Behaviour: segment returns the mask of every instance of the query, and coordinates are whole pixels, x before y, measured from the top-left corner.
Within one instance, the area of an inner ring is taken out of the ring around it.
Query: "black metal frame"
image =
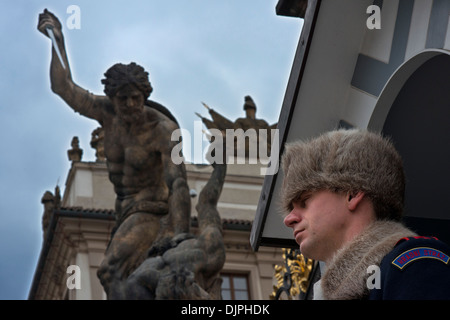
[[[307,60],[320,7],[321,0],[309,0],[304,20],[303,27],[294,60],[280,115],[278,123],[279,137],[280,141],[279,146],[279,156],[283,155],[285,141],[287,137],[288,131],[302,80]],[[274,175],[266,175],[259,201],[254,222],[252,228],[250,239],[251,244],[254,251],[258,251],[259,246],[263,245],[268,245],[274,247],[295,247],[297,246],[294,240],[284,239],[278,239],[263,237],[262,234],[268,211],[271,201],[278,173]]]

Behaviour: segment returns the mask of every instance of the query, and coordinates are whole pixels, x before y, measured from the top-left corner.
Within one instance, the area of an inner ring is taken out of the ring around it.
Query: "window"
[[[249,300],[250,298],[249,289],[248,276],[242,274],[223,273],[221,276],[223,280],[222,285],[222,300]]]

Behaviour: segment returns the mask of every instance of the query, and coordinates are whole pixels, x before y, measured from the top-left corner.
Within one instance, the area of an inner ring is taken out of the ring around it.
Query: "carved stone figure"
[[[222,280],[219,275],[225,261],[225,248],[222,233],[222,223],[217,208],[217,203],[221,193],[226,172],[226,164],[212,164],[214,169],[208,182],[200,193],[197,206],[199,230],[198,236],[188,235],[176,235],[162,252],[151,251],[148,258],[140,266],[123,284],[123,299],[187,299],[191,300],[216,299],[221,299],[221,286]]]
[[[103,262],[99,268],[98,275],[109,299],[122,297],[122,283],[147,257],[148,251],[153,245],[157,250],[178,234],[178,240],[189,233],[190,215],[190,199],[184,164],[176,165],[171,161],[171,150],[180,141],[171,141],[172,131],[179,128],[175,119],[165,107],[153,101],[147,100],[152,91],[147,72],[135,63],[125,64],[116,64],[106,71],[103,82],[106,96],[95,95],[77,85],[72,78],[60,21],[48,10],[39,15],[38,30],[54,40],[50,70],[51,88],[58,95],[74,110],[87,117],[98,121],[104,130],[104,148],[110,180],[113,184],[116,195],[115,213],[117,222]]]
[[[245,100],[243,108],[246,113],[246,117],[238,118],[234,122],[214,110],[204,103],[203,104],[208,110],[208,111],[211,116],[212,120],[206,118],[197,113],[195,114],[202,119],[202,121],[208,129],[217,129],[221,131],[224,136],[226,136],[226,131],[230,129],[234,130],[235,137],[234,142],[234,154],[239,155],[238,150],[239,146],[237,142],[239,135],[238,128],[243,131],[242,135],[246,136],[245,145],[245,157],[249,158],[250,154],[249,149],[252,144],[256,145],[258,149],[257,155],[259,155],[259,139],[266,139],[267,152],[270,156],[272,138],[271,129],[275,129],[277,127],[277,123],[270,125],[264,120],[256,118],[256,105],[250,96],[245,96],[244,100]],[[249,134],[249,130],[254,130],[254,135]]]
[[[91,139],[90,143],[91,147],[95,149],[96,151],[95,156],[96,154],[96,161],[101,162],[106,161],[106,159],[104,151],[104,131],[102,127],[98,127],[93,131],[91,135]]]
[[[244,130],[253,129],[269,129],[270,127],[268,123],[265,120],[256,118],[256,106],[253,100],[250,96],[245,96],[244,100],[245,100],[244,104],[243,109],[246,113],[246,118],[238,118],[234,123],[233,128],[235,129],[240,128]]]
[[[44,206],[44,210],[42,218],[42,222],[43,236],[45,240],[47,233],[47,231],[48,227],[50,223],[50,220],[54,210],[60,208],[60,200],[61,202],[60,189],[58,185],[57,187],[56,185],[54,195],[52,192],[48,191],[45,192],[41,200],[41,202]]]
[[[69,160],[73,162],[81,161],[83,153],[83,151],[79,146],[79,141],[78,137],[74,136],[71,143],[72,149],[67,150]]]

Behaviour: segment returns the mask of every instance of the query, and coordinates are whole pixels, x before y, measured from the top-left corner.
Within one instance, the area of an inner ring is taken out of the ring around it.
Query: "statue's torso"
[[[164,180],[162,158],[162,146],[167,145],[170,137],[163,134],[164,130],[162,122],[157,118],[153,112],[146,110],[143,114],[143,119],[130,125],[126,123],[117,116],[113,116],[109,119],[105,119],[103,126],[105,131],[104,144],[105,156],[106,156],[110,179],[114,186],[118,198],[123,198],[133,196],[136,200],[165,201],[168,197],[168,188]]]

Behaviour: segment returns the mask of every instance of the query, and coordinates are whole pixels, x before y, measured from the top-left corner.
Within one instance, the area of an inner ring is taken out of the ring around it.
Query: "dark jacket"
[[[384,257],[380,265],[380,272],[381,280],[379,289],[375,288],[369,291],[369,299],[376,300],[445,300],[450,299],[450,247],[446,244],[433,237],[410,237],[401,239],[396,245],[392,251]]]

